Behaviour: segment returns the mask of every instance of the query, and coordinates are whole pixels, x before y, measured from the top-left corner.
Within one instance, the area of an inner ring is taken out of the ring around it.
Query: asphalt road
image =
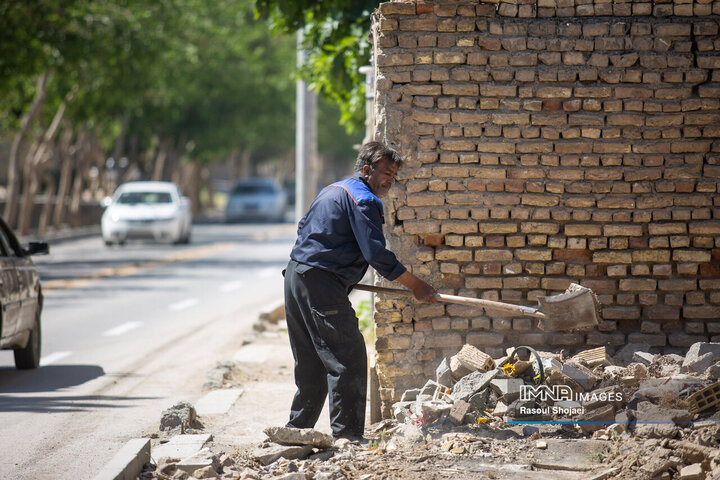
[[[206,225],[193,227],[193,242],[187,246],[135,244],[107,249],[98,236],[54,245],[49,256],[36,258],[45,292],[41,368],[33,371],[15,371],[11,351],[0,351],[0,478],[23,480],[92,478],[127,440],[158,431],[161,411],[182,400],[195,401],[200,394],[206,373],[219,361],[231,359],[260,313],[278,305],[282,299],[282,271],[295,237],[292,224],[274,225]]]

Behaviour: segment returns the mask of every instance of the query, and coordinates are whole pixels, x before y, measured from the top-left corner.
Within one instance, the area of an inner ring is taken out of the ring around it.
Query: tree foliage
[[[327,1],[299,0],[295,1],[283,0],[255,0],[256,8],[260,17],[270,19],[277,31],[289,33],[303,29],[306,46],[311,52],[311,58],[303,72],[312,87],[330,98],[340,106],[342,114],[341,121],[349,131],[355,131],[363,125],[364,113],[364,76],[358,72],[360,66],[367,65],[370,61],[370,45],[368,39],[371,23],[371,14],[380,2],[369,0],[337,0]]]

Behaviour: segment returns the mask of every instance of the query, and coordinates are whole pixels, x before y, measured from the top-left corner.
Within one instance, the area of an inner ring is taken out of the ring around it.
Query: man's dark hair
[[[388,158],[391,162],[395,164],[400,168],[403,163],[403,158],[397,151],[380,142],[375,141],[371,141],[362,146],[358,155],[355,166],[355,172],[361,172],[364,165],[368,165],[374,168],[374,164],[384,158]]]

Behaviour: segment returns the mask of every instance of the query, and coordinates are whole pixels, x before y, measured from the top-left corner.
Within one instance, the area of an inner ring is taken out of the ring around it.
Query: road
[[[97,236],[53,246],[49,256],[36,258],[45,291],[43,322],[43,354],[38,371],[15,371],[11,351],[0,351],[0,479],[91,479],[127,440],[158,431],[161,412],[181,400],[196,401],[207,373],[217,362],[230,359],[261,312],[278,305],[282,298],[282,271],[295,237],[293,225],[206,225],[193,227],[193,243],[186,247],[136,244],[108,249]]]

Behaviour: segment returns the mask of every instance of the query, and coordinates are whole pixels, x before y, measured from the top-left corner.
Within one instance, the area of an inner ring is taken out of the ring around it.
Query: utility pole
[[[302,79],[298,79],[296,86],[296,163],[295,182],[296,186],[295,199],[295,221],[298,222],[304,216],[316,194],[316,187],[318,175],[317,156],[317,97],[315,93],[309,90],[306,83]],[[303,46],[304,40],[303,31],[299,29],[297,39],[297,59],[298,69],[302,68],[308,59],[308,53]]]

